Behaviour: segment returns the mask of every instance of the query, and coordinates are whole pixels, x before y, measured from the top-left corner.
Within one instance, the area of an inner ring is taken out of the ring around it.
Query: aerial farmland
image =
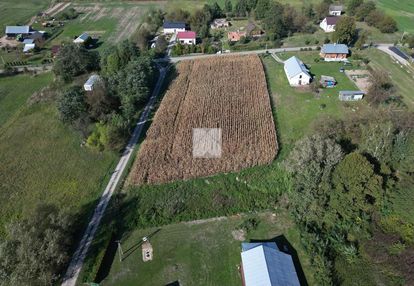
[[[276,135],[265,77],[260,58],[254,54],[250,56],[234,56],[220,57],[213,60],[206,60],[186,61],[179,64],[178,69],[179,75],[167,93],[155,117],[144,144],[141,148],[131,174],[131,183],[135,184],[167,182],[178,179],[185,179],[201,176],[206,176],[222,172],[237,171],[244,168],[269,163],[273,160],[277,152]],[[218,128],[222,130],[222,152],[220,158],[194,158],[192,152],[192,133],[194,128]]]

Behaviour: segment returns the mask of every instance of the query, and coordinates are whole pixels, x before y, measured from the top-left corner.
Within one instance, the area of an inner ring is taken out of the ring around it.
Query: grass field
[[[11,121],[11,117],[18,115],[18,111],[22,109],[26,102],[33,92],[40,89],[45,86],[51,81],[52,77],[51,73],[45,73],[35,77],[27,75],[20,75],[12,77],[0,77],[0,131],[6,122]],[[23,81],[26,84],[22,84]]]
[[[402,96],[403,100],[407,105],[410,109],[414,110],[414,95],[412,91],[413,89],[414,76],[412,71],[411,71],[397,63],[387,54],[376,49],[371,48],[366,50],[362,53],[370,59],[370,63],[369,64],[371,67],[388,71],[396,89],[396,94]]]
[[[397,21],[399,27],[402,31],[409,32],[414,32],[414,2],[410,0],[376,0],[378,6],[385,11]]]
[[[0,236],[4,230],[4,224],[13,219],[28,215],[37,204],[43,202],[56,204],[60,208],[81,216],[87,216],[93,204],[101,192],[118,156],[110,152],[99,153],[80,147],[81,139],[77,133],[62,123],[58,118],[57,111],[54,103],[40,103],[29,106],[25,102],[32,92],[51,82],[52,77],[49,73],[35,78],[21,76],[4,78],[0,79],[1,85],[7,87],[16,86],[14,90],[2,96],[0,103],[0,112],[3,124],[0,128],[0,187]],[[3,106],[7,107],[8,113],[3,116]]]
[[[6,25],[22,25],[27,24],[31,17],[35,15],[39,12],[45,9],[49,4],[51,0],[33,0],[29,1],[25,0],[0,0],[0,36],[4,35],[4,30]]]
[[[148,2],[125,2],[121,1],[117,2],[112,1],[106,2],[90,3],[76,2],[69,6],[75,8],[80,14],[77,19],[67,22],[62,34],[52,41],[52,44],[58,44],[64,41],[71,41],[74,37],[79,35],[84,32],[88,32],[92,36],[99,38],[99,42],[104,46],[110,43],[116,43],[131,36],[140,24],[142,18],[150,8],[159,8],[164,6],[165,2],[161,1]]]
[[[116,256],[109,275],[100,285],[164,285],[176,281],[180,281],[180,285],[218,285],[235,286],[241,284],[241,278],[237,268],[241,260],[240,256],[241,242],[232,235],[232,231],[236,230],[248,218],[256,218],[259,222],[258,228],[245,235],[245,242],[250,239],[267,240],[283,235],[296,251],[308,282],[312,286],[312,270],[309,265],[309,258],[301,247],[299,240],[299,233],[289,217],[283,212],[275,214],[268,213],[246,216],[233,216],[219,220],[196,223],[181,223],[164,226],[150,238],[154,251],[154,261],[143,263],[140,242],[143,236],[147,236],[159,229],[157,228],[143,229],[134,231],[129,237],[122,242],[122,247],[125,253],[124,260],[120,263]]]

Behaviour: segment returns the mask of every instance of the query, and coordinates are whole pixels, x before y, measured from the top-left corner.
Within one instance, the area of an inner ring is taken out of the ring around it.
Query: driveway
[[[407,66],[408,65],[411,63],[409,61],[398,54],[391,49],[394,45],[390,44],[378,44],[377,43],[376,48],[386,53],[396,60],[400,63]]]

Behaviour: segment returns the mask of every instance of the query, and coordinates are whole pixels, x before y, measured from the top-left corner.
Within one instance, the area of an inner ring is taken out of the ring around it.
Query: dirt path
[[[59,13],[65,9],[72,4],[70,3],[72,2],[61,2],[63,3],[58,3],[51,7],[45,11],[43,12],[50,16],[54,16]]]

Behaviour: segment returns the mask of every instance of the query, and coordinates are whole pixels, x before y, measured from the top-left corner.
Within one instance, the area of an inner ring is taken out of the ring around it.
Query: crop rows
[[[257,55],[251,56],[229,56],[181,62],[177,67],[179,74],[167,92],[155,116],[154,121],[147,133],[147,137],[140,149],[130,175],[129,182],[133,184],[154,183],[159,183],[210,175],[222,172],[230,172],[257,165],[270,163],[276,155],[277,151],[276,133],[262,63]],[[220,128],[222,133],[221,146],[221,156],[217,158],[193,158],[193,128]]]

